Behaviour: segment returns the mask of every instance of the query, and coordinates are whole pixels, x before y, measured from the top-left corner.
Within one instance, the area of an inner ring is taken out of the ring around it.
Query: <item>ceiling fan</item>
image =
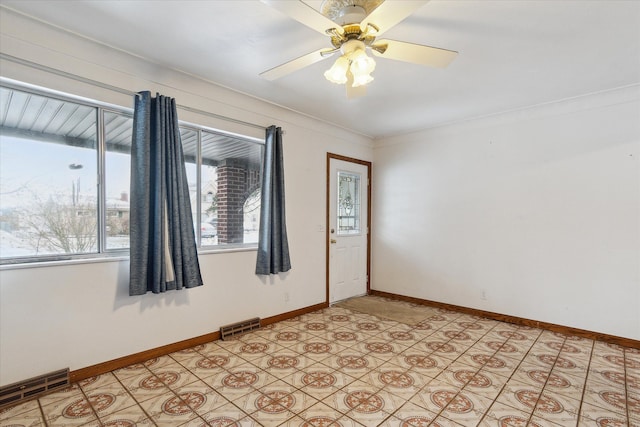
[[[456,56],[458,52],[429,46],[387,39],[377,39],[385,32],[409,16],[430,0],[395,0],[391,1],[377,0],[324,0],[321,5],[321,13],[300,0],[260,0],[264,3],[282,12],[301,23],[321,33],[329,36],[332,47],[317,50],[263,72],[259,75],[268,80],[274,80],[317,62],[340,51],[341,55],[324,75],[331,82],[346,85],[347,97],[352,98],[366,95],[366,84],[373,80],[371,73],[375,68],[375,61],[365,53],[368,49],[376,56],[434,67],[446,67]]]

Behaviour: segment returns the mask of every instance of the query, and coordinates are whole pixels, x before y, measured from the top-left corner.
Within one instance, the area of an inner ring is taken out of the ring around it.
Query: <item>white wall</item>
[[[54,29],[0,9],[0,45],[4,54],[131,91],[148,90],[175,97],[178,104],[265,126],[275,124],[283,127],[288,229],[293,269],[287,274],[266,279],[254,276],[256,251],[200,255],[200,262],[205,286],[194,289],[134,297],[128,297],[128,260],[0,270],[0,384],[4,385],[56,369],[69,367],[73,370],[216,331],[222,325],[255,316],[267,317],[325,302],[325,234],[318,229],[325,226],[325,197],[326,151],[368,160],[372,159],[372,140],[171,70],[159,68],[142,60]],[[1,76],[109,103],[132,107],[131,97],[10,60],[1,60],[0,67]],[[179,116],[182,120],[264,138],[264,131],[179,110]]]
[[[379,141],[374,151],[373,207],[373,289],[615,335],[640,340],[640,88],[635,86],[438,128]]]

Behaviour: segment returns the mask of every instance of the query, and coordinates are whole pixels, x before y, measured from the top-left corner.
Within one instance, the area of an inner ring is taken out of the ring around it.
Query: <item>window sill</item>
[[[99,256],[90,256],[82,257],[78,256],[67,259],[51,260],[43,260],[23,261],[7,264],[0,265],[0,271],[9,270],[26,269],[47,267],[66,266],[78,264],[85,264],[128,261],[130,255],[121,253],[115,254],[107,254]],[[204,255],[257,251],[257,245],[243,246],[224,248],[209,248],[198,250],[198,256]]]
[[[20,269],[27,269],[47,267],[65,266],[77,264],[85,264],[109,262],[118,262],[130,259],[129,258],[129,254],[121,254],[80,257],[72,257],[67,259],[49,260],[18,261],[14,263],[0,265],[0,271]]]
[[[198,251],[198,255],[203,255],[223,253],[245,252],[250,251],[257,251],[257,244],[252,244],[252,245],[221,248],[212,247],[202,248]]]

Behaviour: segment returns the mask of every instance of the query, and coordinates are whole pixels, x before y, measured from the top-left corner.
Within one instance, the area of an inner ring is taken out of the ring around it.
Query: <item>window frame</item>
[[[96,193],[97,205],[96,219],[97,225],[95,253],[68,253],[4,257],[0,256],[0,269],[25,268],[60,264],[117,261],[129,259],[130,248],[107,248],[107,221],[106,166],[107,150],[105,122],[105,113],[109,113],[133,118],[133,109],[57,91],[51,89],[1,80],[0,87],[56,100],[93,108],[96,116],[96,145],[95,149],[97,176],[97,188]],[[186,129],[197,133],[196,173],[196,206],[190,206],[196,211],[194,216],[197,222],[194,227],[198,254],[221,253],[257,250],[257,243],[248,243],[213,245],[202,245],[201,222],[202,188],[201,184],[202,150],[202,133],[207,132],[240,140],[260,146],[261,156],[263,160],[265,140],[193,123],[179,120],[178,123],[180,130]]]

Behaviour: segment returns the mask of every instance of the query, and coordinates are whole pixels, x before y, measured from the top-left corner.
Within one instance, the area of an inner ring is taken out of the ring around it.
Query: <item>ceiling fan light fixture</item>
[[[356,87],[363,86],[373,81],[373,77],[370,74],[374,71],[376,64],[374,60],[366,54],[363,49],[357,49],[349,54],[350,64],[350,71],[353,76],[353,80],[352,87]]]
[[[374,71],[376,64],[374,60],[366,54],[364,50],[358,49],[349,54],[349,58],[351,62],[351,70],[354,75],[369,74]]]
[[[357,74],[352,72],[353,76],[353,80],[352,87],[355,87],[364,86],[374,80],[373,76],[367,73]]]
[[[349,69],[350,62],[348,58],[343,55],[337,59],[329,70],[325,71],[324,75],[326,79],[333,83],[340,84],[345,84],[347,81],[347,72]]]

